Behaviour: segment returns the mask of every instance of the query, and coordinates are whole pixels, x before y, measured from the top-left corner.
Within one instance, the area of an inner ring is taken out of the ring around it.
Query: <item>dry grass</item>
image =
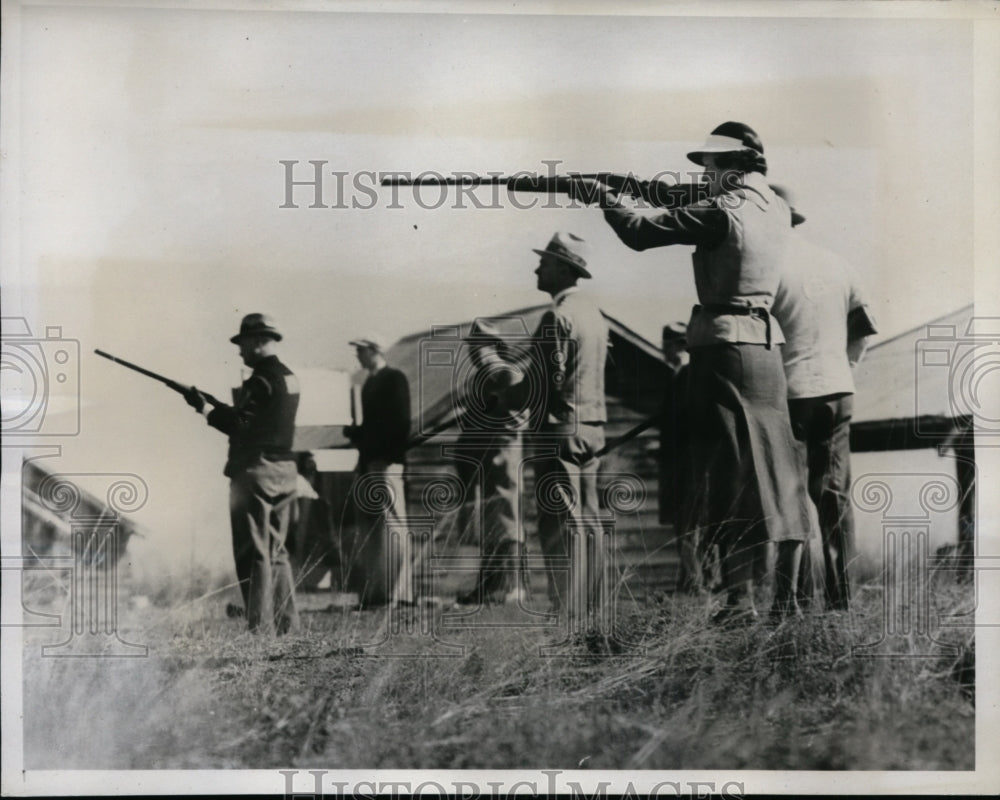
[[[277,641],[254,636],[223,615],[224,595],[123,613],[122,638],[150,645],[150,657],[141,659],[40,659],[38,644],[60,639],[58,632],[35,631],[25,652],[25,759],[27,768],[342,768],[889,769],[956,770],[974,767],[974,708],[967,668],[973,663],[968,629],[933,630],[937,643],[912,635],[891,640],[898,658],[853,658],[851,646],[877,640],[882,626],[881,589],[867,586],[851,616],[816,615],[786,626],[720,630],[705,625],[705,606],[683,599],[619,609],[617,619],[622,635],[645,650],[642,656],[593,656],[578,648],[568,657],[540,657],[539,646],[559,638],[554,631],[513,626],[441,632],[441,637],[466,649],[460,656],[435,658],[442,646],[422,635],[393,638],[386,647],[398,655],[354,656],[337,651],[346,645],[378,641],[387,621],[385,612],[305,612],[303,632]],[[933,582],[934,608],[951,613],[972,606],[972,587],[941,574]],[[523,618],[511,610],[491,609],[481,621],[512,624]],[[433,611],[429,622],[439,628],[441,611]]]

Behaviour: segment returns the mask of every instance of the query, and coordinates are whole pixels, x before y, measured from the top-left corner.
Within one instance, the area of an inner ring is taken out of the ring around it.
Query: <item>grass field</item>
[[[678,597],[643,606],[625,604],[616,611],[616,630],[632,647],[627,655],[597,656],[575,647],[557,656],[540,656],[539,648],[562,638],[552,627],[525,627],[537,618],[511,608],[488,608],[460,627],[433,608],[390,619],[384,611],[329,610],[329,594],[303,597],[303,631],[280,640],[254,636],[224,614],[225,592],[186,602],[164,597],[145,609],[121,610],[121,639],[149,646],[148,658],[41,658],[38,645],[66,638],[60,631],[40,629],[28,634],[24,657],[25,765],[28,769],[410,768],[966,770],[974,767],[974,648],[968,628],[934,629],[938,615],[971,611],[974,589],[943,572],[931,580],[932,641],[915,633],[890,637],[883,649],[899,658],[855,657],[851,646],[879,641],[884,625],[881,587],[863,586],[851,615],[818,614],[774,628],[763,624],[722,630],[706,625],[705,603]],[[358,656],[343,648],[377,643]]]

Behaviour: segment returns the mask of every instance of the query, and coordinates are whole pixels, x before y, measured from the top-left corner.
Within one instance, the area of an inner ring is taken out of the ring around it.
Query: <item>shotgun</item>
[[[662,410],[634,426],[620,436],[608,442],[595,453],[596,457],[601,457],[605,455],[609,452],[634,439],[650,428],[661,425],[664,421],[666,417],[666,411]]]
[[[428,430],[412,436],[406,445],[405,449],[408,450],[421,445],[448,429],[459,425],[467,412],[463,405],[456,409],[454,414],[449,416]]]
[[[99,349],[94,349],[96,354],[125,367],[162,383],[171,389],[183,395],[187,394],[193,387],[185,385],[123,359],[119,358]],[[198,390],[207,403],[215,407],[225,406],[226,404],[206,392]]]

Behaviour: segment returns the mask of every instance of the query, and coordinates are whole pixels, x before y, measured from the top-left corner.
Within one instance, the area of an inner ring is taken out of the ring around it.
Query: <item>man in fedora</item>
[[[851,371],[864,354],[867,338],[877,332],[854,270],[840,257],[805,240],[796,231],[786,253],[772,310],[787,339],[782,351],[788,388],[788,403],[793,433],[806,449],[808,490],[818,513],[822,552],[824,597],[827,609],[847,611],[850,599],[849,565],[854,553],[854,524],[850,493],[850,456],[849,437],[854,388]],[[794,228],[805,221],[787,187],[771,187],[790,207],[790,224]],[[804,552],[802,575],[807,579],[812,573],[808,547]],[[811,581],[807,581],[800,594],[812,595]]]
[[[386,364],[384,343],[379,335],[369,334],[350,341],[360,365],[368,373],[361,389],[361,422],[347,427],[344,433],[358,449],[359,455],[352,495],[348,506],[352,514],[357,538],[356,544],[364,552],[370,578],[359,594],[362,606],[387,604],[412,605],[415,601],[409,538],[403,528],[406,512],[404,468],[411,423],[410,389],[405,373]],[[393,551],[388,539],[394,532],[398,537],[398,563],[389,564],[387,559]]]
[[[550,604],[554,610],[567,609],[571,634],[596,633],[606,638],[609,631],[601,630],[602,608],[603,536],[598,497],[598,452],[603,445],[606,417],[604,373],[609,339],[607,324],[595,301],[577,286],[580,279],[590,279],[587,242],[572,233],[556,232],[544,250],[533,250],[541,258],[535,271],[538,289],[552,296],[553,306],[545,313],[534,335],[535,370],[544,377],[544,389],[536,412],[542,416],[533,424],[540,455],[534,462],[539,538],[545,560]]]
[[[275,355],[275,345],[283,338],[268,315],[253,312],[243,318],[239,332],[229,340],[238,346],[243,363],[253,371],[238,390],[235,404],[209,407],[200,392],[193,387],[184,395],[189,404],[207,417],[208,424],[229,436],[229,451],[224,473],[230,480],[230,513],[235,565],[250,630],[282,635],[298,628],[293,579],[286,545],[298,472],[292,451],[299,392],[297,378]]]

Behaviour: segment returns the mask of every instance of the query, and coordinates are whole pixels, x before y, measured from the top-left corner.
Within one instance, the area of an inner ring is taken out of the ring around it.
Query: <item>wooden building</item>
[[[641,600],[659,591],[671,591],[677,578],[678,560],[670,526],[661,525],[658,512],[659,471],[658,460],[659,433],[655,427],[604,456],[601,467],[601,505],[613,525],[620,584],[618,588],[626,596]],[[465,341],[475,319],[412,334],[398,341],[387,353],[387,362],[405,372],[411,384],[415,434],[435,429],[454,417],[468,365]],[[605,314],[609,329],[610,344],[605,372],[608,418],[606,437],[609,442],[657,412],[662,403],[669,374],[660,349],[619,321]],[[460,429],[452,426],[410,451],[407,467],[408,510],[411,515],[425,513],[427,488],[437,477],[451,473],[447,451],[457,443]],[[528,341],[549,305],[538,305],[489,318],[509,342]],[[467,532],[455,530],[456,512],[440,516],[435,553],[454,552],[475,555],[477,544],[470,541]],[[530,556],[540,556],[533,498],[534,480],[529,461],[523,475],[521,512]],[[453,576],[435,569],[434,586],[423,589],[444,594],[470,587],[476,575],[467,570]],[[544,593],[545,576],[540,570],[530,577],[534,593]]]
[[[962,349],[976,346],[971,306],[872,346],[855,373],[857,391],[851,437],[852,452],[866,452],[937,448],[947,444],[956,456],[956,475],[964,490],[960,529],[971,535],[974,513],[971,415],[954,402],[955,369],[926,354],[946,350],[961,359]],[[452,473],[448,448],[457,444],[460,428],[446,426],[458,411],[470,361],[465,343],[475,319],[409,334],[388,349],[387,362],[407,374],[411,387],[414,434],[439,431],[410,452],[407,467],[407,496],[409,516],[435,519],[434,555],[476,555],[478,546],[465,531],[456,530],[457,510],[444,510],[434,499],[433,489],[443,487]],[[659,513],[659,430],[654,426],[605,456],[601,465],[602,507],[613,524],[620,594],[640,602],[675,589],[679,566],[675,532]],[[661,349],[607,314],[610,343],[605,375],[608,413],[606,439],[610,442],[660,410],[668,385],[668,372]],[[296,449],[311,452],[319,469],[308,477],[318,496],[322,519],[307,513],[301,516],[297,562],[312,567],[306,586],[316,585],[322,575],[327,543],[346,534],[340,527],[354,459],[339,426],[300,427]],[[530,339],[548,305],[538,305],[489,318],[508,340]],[[452,572],[435,568],[433,579],[421,591],[446,596],[471,587],[476,573],[466,568]],[[536,529],[531,466],[524,469],[522,516],[530,556],[540,555]],[[531,577],[535,593],[544,592],[544,575],[539,570]]]
[[[935,451],[945,458],[936,470],[952,470],[958,486],[957,539],[944,547],[962,556],[967,564],[974,554],[976,525],[974,425],[978,422],[980,431],[992,435],[996,426],[995,401],[981,380],[991,370],[989,360],[1000,337],[1000,327],[996,319],[976,319],[971,304],[873,345],[854,372],[856,390],[851,437],[852,453],[888,453],[896,451]]]
[[[107,497],[103,498],[84,487],[89,477],[96,484],[101,484],[101,473],[94,476],[62,474],[46,465],[45,458],[25,460],[22,471],[22,520],[21,553],[29,565],[34,561],[45,563],[52,557],[70,557],[75,554],[89,563],[100,565],[119,561],[133,535],[141,535],[139,527],[128,515],[122,512],[116,501],[124,497],[127,504],[146,490],[137,484],[105,481]],[[127,479],[135,476],[120,476]]]
[[[854,372],[856,390],[851,438],[852,452],[864,452],[934,448],[946,442],[957,429],[968,427],[974,410],[968,406],[971,395],[965,395],[963,381],[975,377],[971,360],[979,346],[993,342],[1000,333],[977,330],[972,304],[880,342],[870,348]]]

